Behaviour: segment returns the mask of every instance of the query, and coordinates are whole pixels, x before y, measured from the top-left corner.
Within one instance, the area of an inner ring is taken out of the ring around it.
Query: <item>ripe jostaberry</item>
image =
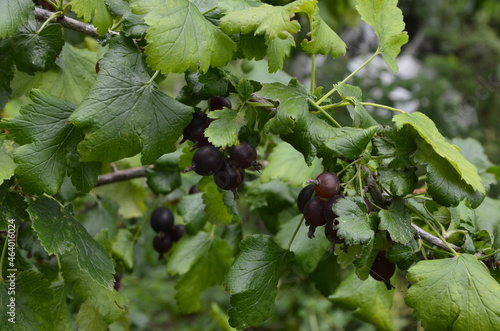
[[[170,250],[173,244],[173,241],[170,235],[168,235],[162,232],[160,232],[154,237],[153,242],[153,248],[160,254],[160,258],[161,258],[163,254]]]
[[[176,242],[182,238],[186,231],[186,227],[185,226],[181,224],[178,224],[174,226],[170,233],[170,235],[173,241]]]
[[[386,250],[382,250],[378,252],[370,271],[370,276],[379,281],[383,281],[389,291],[393,287],[390,282],[390,278],[394,275],[396,267],[392,262],[390,262],[386,255],[387,251]]]
[[[231,109],[232,107],[232,105],[229,99],[221,96],[214,96],[216,97],[212,97],[209,101],[209,107],[211,111],[224,109],[223,108],[225,107]]]
[[[317,176],[315,180],[308,181],[312,183],[316,186],[315,187],[316,194],[323,198],[328,199],[333,197],[339,193],[340,189],[340,181],[336,174],[331,172],[324,172]]]
[[[324,210],[324,216],[328,224],[336,224],[339,222],[335,220],[338,216],[333,212],[332,208],[335,203],[340,199],[344,197],[343,195],[335,195],[335,196],[327,200]]]
[[[192,160],[192,165],[184,170],[186,172],[193,170],[198,174],[204,176],[209,176],[214,174],[220,170],[224,165],[224,159],[222,153],[215,147],[211,145],[207,146],[203,146],[194,153]]]
[[[162,232],[167,233],[171,231],[174,225],[174,216],[170,209],[162,206],[154,210],[151,215],[150,222],[151,226],[155,232]]]
[[[256,164],[257,153],[255,147],[250,144],[246,142],[241,142],[239,146],[232,146],[229,153],[230,155],[230,161],[236,162],[239,166],[246,169],[255,164]]]
[[[299,193],[297,199],[297,205],[300,212],[303,212],[305,206],[311,199],[315,191],[314,186],[315,185],[308,185],[303,188]]]
[[[228,162],[224,162],[222,169],[216,173],[215,172],[214,179],[216,185],[222,189],[227,190],[234,190],[239,187],[242,183],[245,176],[245,172],[242,168],[235,164],[232,164]]]
[[[318,196],[316,196],[309,201],[305,206],[303,210],[304,217],[306,221],[306,225],[311,225],[316,227],[321,226],[326,224],[326,220],[324,216],[324,208],[327,201]]]

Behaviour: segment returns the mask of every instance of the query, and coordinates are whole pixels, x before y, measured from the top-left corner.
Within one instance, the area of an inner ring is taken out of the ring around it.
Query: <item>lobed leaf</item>
[[[404,205],[404,199],[395,196],[389,208],[381,210],[378,214],[380,219],[379,229],[388,231],[392,240],[399,243],[404,244],[408,243],[412,240],[414,236],[414,232],[411,226],[411,221],[410,216],[407,212]]]
[[[214,146],[223,147],[235,145],[239,145],[238,135],[239,131],[246,123],[245,117],[245,112],[241,111],[237,112],[227,108],[220,110],[216,110],[208,115],[210,119],[216,119],[205,130],[205,135]]]
[[[80,17],[82,17],[84,21],[88,23],[92,22],[92,24],[97,28],[97,32],[100,36],[106,34],[111,27],[113,23],[113,18],[106,5],[105,0],[72,0],[71,5],[74,12]]]
[[[0,8],[3,8],[0,12],[0,40],[15,33],[19,27],[26,23],[28,19],[34,8],[34,3],[30,0],[0,0]]]
[[[280,277],[288,263],[293,259],[293,253],[281,248],[273,241],[272,237],[265,235],[254,235],[246,238],[241,241],[240,246],[241,251],[230,268],[226,276],[225,283],[226,288],[231,294],[230,302],[232,307],[228,311],[230,325],[235,328],[241,329],[256,325],[264,321],[272,316],[274,309],[274,303],[277,293],[277,285]]]
[[[334,212],[338,217],[337,219],[339,223],[336,227],[338,230],[338,235],[342,238],[344,238],[347,244],[353,244],[364,243],[369,241],[375,236],[373,219],[368,216],[366,204],[360,196],[347,196],[342,199],[340,199],[334,204],[332,208]]]
[[[202,196],[205,207],[205,212],[207,215],[209,222],[216,224],[229,224],[239,218],[235,207],[234,193],[230,191],[223,191],[219,189],[211,177],[205,177],[199,182],[198,187],[200,192],[204,192]]]
[[[428,331],[451,329],[455,331],[470,330],[472,326],[478,330],[496,330],[500,324],[500,285],[490,274],[487,268],[472,255],[462,254],[452,258],[444,259],[420,261],[408,271],[407,278],[412,284],[405,299],[406,303],[415,310],[415,316],[422,321],[422,326]]]

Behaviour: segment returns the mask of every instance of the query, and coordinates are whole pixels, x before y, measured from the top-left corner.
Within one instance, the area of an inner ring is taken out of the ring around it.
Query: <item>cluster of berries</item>
[[[159,259],[163,258],[163,254],[170,250],[174,242],[176,242],[183,236],[186,231],[185,225],[179,224],[174,226],[174,216],[170,209],[166,207],[160,207],[155,209],[151,215],[150,222],[152,229],[157,233],[153,240],[153,247],[159,254]]]

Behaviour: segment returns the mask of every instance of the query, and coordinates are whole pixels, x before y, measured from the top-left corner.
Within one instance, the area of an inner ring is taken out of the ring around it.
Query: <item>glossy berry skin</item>
[[[224,162],[223,168],[214,175],[214,180],[217,186],[225,190],[233,190],[239,187],[242,183],[244,179],[245,175],[244,170],[237,165],[231,164],[228,162]]]
[[[162,206],[154,210],[151,215],[150,222],[151,226],[156,233],[160,232],[169,233],[172,229],[174,225],[174,216],[170,209]]]
[[[317,227],[326,224],[326,220],[324,216],[324,209],[326,202],[326,200],[319,198],[321,197],[316,196],[309,201],[305,206],[303,210],[303,213],[306,221],[306,225],[311,225]]]
[[[299,193],[297,197],[297,205],[300,212],[303,212],[305,206],[311,199],[315,191],[314,186],[315,185],[308,185],[303,188]]]
[[[176,242],[182,238],[186,231],[186,227],[184,225],[180,224],[176,225],[175,225],[170,233],[170,235],[173,241]]]
[[[390,262],[386,256],[387,251],[383,250],[378,252],[370,271],[370,275],[375,279],[379,281],[383,281],[389,289],[393,286],[390,283],[390,278],[394,275],[396,267],[392,262]]]
[[[194,194],[199,192],[198,185],[199,184],[195,184],[191,186],[188,192],[189,195]]]
[[[184,140],[192,140],[191,136],[194,129],[201,127],[203,131],[204,127],[205,129],[205,124],[207,116],[203,113],[199,112],[195,112],[191,121],[183,130],[183,134]]]
[[[224,165],[224,160],[223,156],[218,149],[211,145],[207,146],[203,146],[194,153],[192,160],[192,169],[198,174],[204,176],[209,176],[214,174],[220,170]]]
[[[241,142],[239,146],[232,146],[229,153],[230,155],[230,161],[236,162],[239,166],[246,169],[256,163],[257,153],[255,147],[250,144],[246,142]]]
[[[221,110],[224,107],[231,109],[232,107],[232,105],[229,99],[224,97],[218,96],[214,96],[216,97],[212,97],[209,101],[209,107],[211,111],[217,110]]]
[[[333,197],[339,193],[340,187],[340,183],[339,179],[335,173],[329,172],[324,172],[319,175],[316,178],[313,182],[315,186],[315,190],[317,195],[321,196],[323,198],[328,199]]]
[[[338,224],[338,221],[336,221],[337,215],[333,212],[332,208],[335,203],[340,199],[344,197],[343,195],[337,195],[333,197],[329,199],[328,199],[325,205],[324,214],[326,220],[328,224]]]
[[[158,253],[163,254],[170,250],[172,246],[173,242],[172,237],[162,232],[160,232],[154,237],[153,242],[153,247]]]

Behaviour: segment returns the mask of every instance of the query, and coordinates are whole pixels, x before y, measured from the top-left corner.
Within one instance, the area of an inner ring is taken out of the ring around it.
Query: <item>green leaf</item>
[[[142,151],[141,160],[143,164],[148,164],[153,162],[163,154],[175,151],[175,143],[181,134],[182,130],[191,120],[192,109],[178,102],[165,94],[156,87],[154,83],[149,83],[151,77],[147,72],[142,53],[137,50],[133,42],[117,37],[110,42],[110,49],[100,63],[100,72],[94,85],[89,93],[71,116],[69,120],[79,127],[85,127],[86,133],[85,139],[78,145],[78,151],[83,161],[92,161],[96,160],[109,162],[135,155]]]
[[[464,254],[452,258],[421,261],[408,270],[407,279],[414,284],[409,289],[405,300],[408,305],[415,309],[415,316],[422,321],[422,326],[428,331],[451,329],[456,331],[467,330],[494,330],[500,325],[500,285],[490,274],[487,268],[472,255]]]
[[[389,209],[385,209],[381,210],[378,214],[380,219],[379,229],[388,231],[392,240],[399,243],[404,244],[408,243],[414,236],[414,232],[411,226],[411,221],[409,213],[407,213],[404,204],[404,200],[397,197],[393,199]]]
[[[22,26],[12,38],[13,45],[15,43],[14,52],[16,67],[20,70],[32,74],[38,71],[45,71],[54,65],[55,60],[63,48],[64,43],[62,28],[60,24],[50,24],[39,32],[37,25],[34,21],[30,21],[29,24]]]
[[[279,101],[279,105],[276,109],[276,115],[269,120],[265,126],[265,130],[275,134],[284,134],[291,133],[295,127],[300,128],[305,126],[309,112],[307,100],[309,96],[309,93],[305,87],[296,80],[294,79],[290,81],[288,86],[278,83],[264,84],[262,89],[258,92],[256,94],[261,97],[277,101]]]
[[[483,202],[475,211],[477,218],[475,223],[478,231],[482,230],[486,230],[489,234],[493,244],[492,245],[494,249],[500,249],[500,213],[497,211],[500,210],[500,200],[489,198],[491,197],[486,197]]]
[[[212,238],[205,232],[200,232],[195,235],[186,237],[181,240],[174,246],[172,254],[168,260],[167,269],[167,273],[170,275],[183,274],[187,273],[196,260],[203,254],[211,244]]]
[[[338,230],[338,235],[342,238],[344,238],[347,244],[356,244],[370,241],[374,236],[374,223],[367,213],[367,208],[363,199],[358,196],[347,196],[342,199],[340,199],[333,205],[332,209],[338,217],[337,219],[339,223],[336,227]]]
[[[145,33],[148,28],[141,15],[132,14],[130,6],[128,2],[123,0],[105,0],[111,13],[116,16],[121,16],[121,24],[123,29],[123,33],[128,37],[132,37],[139,38]]]
[[[71,330],[72,328],[70,319],[70,315],[67,303],[68,289],[67,285],[62,280],[52,283],[51,287],[53,291],[54,295],[54,304],[51,309],[53,321],[54,321],[54,331],[64,331]]]
[[[317,158],[313,161],[311,166],[307,166],[301,154],[294,149],[289,143],[282,142],[275,146],[275,147],[268,157],[268,163],[262,172],[261,177],[261,181],[264,183],[271,182],[272,180],[279,179],[284,182],[288,183],[293,186],[300,186],[304,184],[306,180],[315,178],[322,170],[321,161]]]
[[[73,250],[61,256],[62,272],[65,280],[72,285],[73,290],[77,297],[84,301],[97,312],[108,325],[115,321],[127,311],[128,299],[122,294],[113,289],[113,287],[106,287],[99,283],[80,267],[78,262],[79,256],[77,252]]]
[[[232,307],[228,311],[230,325],[235,328],[241,329],[259,324],[272,316],[274,309],[274,303],[277,293],[277,287],[279,279],[287,265],[293,258],[293,253],[282,249],[273,241],[272,237],[264,235],[254,235],[244,239],[240,244],[241,251],[230,268],[226,276],[225,283],[226,288],[231,294],[230,303]]]
[[[427,116],[422,113],[416,112],[417,113],[395,115],[393,120],[399,130],[404,126],[408,125],[412,127],[416,133],[420,138],[417,142],[420,152],[424,154],[431,159],[434,153],[443,158],[447,164],[443,166],[451,166],[466,183],[481,194],[485,194],[485,190],[482,184],[476,168],[460,153],[458,147],[447,142],[444,137],[440,134],[434,123]]]
[[[0,0],[0,8],[3,8],[0,12],[0,39],[4,38],[15,33],[19,27],[27,22],[30,15],[34,9],[34,5],[33,1],[29,0]]]
[[[6,180],[13,176],[17,165],[14,161],[13,157],[14,149],[18,146],[12,141],[6,140],[4,136],[0,136],[0,181]]]
[[[43,247],[50,254],[63,254],[71,250],[76,251],[77,261],[80,268],[86,271],[95,282],[105,287],[111,288],[114,278],[114,268],[112,260],[103,248],[89,235],[85,229],[71,214],[69,207],[62,209],[58,202],[52,199],[46,197],[42,197],[37,200],[30,201],[28,211],[32,220],[32,224]]]
[[[309,18],[311,31],[307,34],[310,40],[304,39],[301,44],[301,45],[305,53],[310,54],[321,54],[326,55],[330,53],[334,59],[335,58],[346,54],[346,45],[340,38],[328,25],[320,16],[318,6],[313,2],[309,2],[306,4],[314,9],[307,11]]]
[[[322,258],[330,243],[322,233],[318,234],[315,238],[309,239],[307,235],[309,232],[303,221],[289,250],[294,253],[294,260],[302,269],[306,273],[312,273]],[[285,223],[281,225],[280,229],[276,236],[276,241],[282,248],[286,249],[303,215],[301,214],[291,218]],[[323,230],[321,228],[317,230]]]
[[[0,231],[5,231],[8,227],[8,220],[13,219],[17,222],[29,220],[29,216],[26,212],[27,204],[25,201],[23,196],[17,192],[14,192],[10,187],[14,184],[14,180],[10,181],[6,180],[0,187]]]
[[[370,277],[363,281],[358,278],[353,272],[348,277],[343,280],[333,295],[327,298],[340,306],[354,311],[354,315],[362,320],[375,326],[381,330],[395,330],[390,311],[392,305],[394,290],[388,290],[383,282],[377,281]]]
[[[195,106],[202,100],[206,100],[214,96],[227,95],[228,91],[229,83],[231,79],[231,75],[224,70],[217,68],[209,68],[205,73],[187,71],[185,73],[186,84],[180,91],[177,100],[187,105]]]
[[[45,192],[49,194],[56,194],[61,186],[67,173],[72,179],[72,183],[81,191],[88,192],[97,181],[97,176],[100,172],[101,164],[96,162],[88,163],[80,162],[76,151],[77,145],[83,138],[83,131],[68,123],[67,119],[74,110],[74,105],[35,89],[30,95],[33,102],[22,108],[19,117],[6,119],[0,123],[0,128],[8,129],[11,137],[23,146],[16,149],[14,153],[15,162],[19,164],[15,171],[17,177],[26,192],[41,194]]]
[[[373,137],[378,130],[378,126],[374,126],[366,129],[348,128],[350,127],[342,128],[332,128],[333,133],[333,137],[326,142],[326,146],[333,151],[333,156],[342,157],[353,159],[362,154],[367,147]]]
[[[112,243],[112,249],[113,257],[117,260],[122,262],[125,267],[129,270],[133,270],[134,266],[134,240],[133,235],[129,229],[123,228],[118,229],[117,233]]]
[[[378,48],[388,66],[393,72],[397,72],[398,66],[395,60],[400,51],[401,46],[405,44],[408,40],[408,35],[406,31],[403,31],[405,27],[402,12],[397,6],[397,0],[357,0],[358,5],[356,7],[361,16],[361,18],[373,28],[378,38],[379,44]]]
[[[205,205],[202,197],[203,193],[200,192],[195,194],[187,195],[180,198],[179,203],[177,207],[177,211],[186,223],[186,228],[188,233],[192,234],[196,233],[202,229],[206,223],[208,217],[205,211]]]
[[[208,221],[214,224],[229,224],[238,219],[237,211],[235,209],[236,206],[233,192],[229,191],[221,191],[217,186],[211,177],[204,177],[198,184],[199,191],[204,193],[202,196],[205,207],[205,211],[208,217]]]
[[[205,289],[212,286],[221,285],[224,279],[224,276],[229,268],[233,259],[232,250],[226,241],[218,238],[211,238],[209,244],[191,265],[189,270],[185,274],[180,277],[175,286],[177,292],[175,296],[179,310],[183,313],[191,313],[200,310],[200,295]]]
[[[414,139],[408,139],[408,137],[412,135],[412,129],[408,126],[404,126],[403,128],[399,129],[392,127],[381,128],[373,140],[374,151],[377,155],[381,155],[387,157],[389,161],[388,168],[393,169],[406,169],[414,166],[414,164],[411,157],[417,149],[417,145]]]
[[[40,274],[33,271],[24,271],[19,273],[6,273],[5,279],[0,279],[0,322],[2,326],[2,330],[41,330],[54,330],[54,322],[51,310],[54,303],[54,295],[50,286],[50,282]],[[13,309],[9,305],[14,306]],[[9,313],[13,312],[13,315]],[[10,300],[15,299],[15,301]]]
[[[412,168],[400,170],[389,169],[385,170],[384,168],[378,170],[377,182],[382,186],[388,190],[393,196],[404,196],[413,192],[418,182],[418,178],[415,173],[416,168]]]
[[[230,146],[239,144],[238,135],[239,131],[246,123],[245,117],[245,112],[241,111],[237,112],[227,108],[215,111],[208,114],[208,117],[215,120],[205,130],[205,135],[214,146],[221,147]]]
[[[266,39],[265,43],[267,46],[267,51],[269,72],[272,73],[277,71],[283,68],[285,59],[286,57],[290,56],[291,51],[291,47],[295,47],[295,40],[291,34],[285,39],[276,38],[274,39]]]
[[[97,29],[97,33],[100,35],[105,35],[113,23],[113,18],[106,5],[105,0],[72,0],[71,5],[74,12],[80,17],[82,17],[84,21],[88,23],[92,22],[92,23]]]
[[[9,101],[9,96],[11,95],[12,91],[10,84],[14,76],[14,64],[15,58],[13,54],[14,52],[10,38],[6,39],[0,39],[0,108],[4,108],[5,104]]]
[[[91,208],[81,215],[78,219],[80,222],[86,229],[90,236],[94,236],[98,233],[104,228],[107,229],[110,236],[114,236],[117,232],[118,214],[118,205],[112,200],[108,198],[102,198],[99,204],[97,202],[95,208]]]
[[[35,88],[41,89],[54,96],[65,100],[75,104],[79,104],[93,85],[95,80],[95,65],[100,57],[100,53],[78,48],[66,43],[63,47],[62,52],[56,61],[56,66],[46,72],[38,73],[33,76],[24,73],[18,72],[11,84],[14,93],[23,94],[28,92]]]
[[[181,73],[187,70],[206,72],[210,66],[217,67],[222,67],[232,60],[232,55],[236,48],[236,44],[227,36],[201,14],[194,4],[187,0],[169,1],[162,0],[155,2],[152,10],[145,17],[145,22],[151,27],[147,30],[146,37],[148,44],[145,51],[148,56],[148,63],[154,70],[160,70],[165,73],[172,72]]]
[[[86,301],[81,305],[76,318],[76,323],[79,330],[83,331],[104,330],[108,329],[108,323],[104,321],[103,317],[99,315],[98,311],[88,302],[90,301]]]
[[[181,186],[182,183],[179,169],[159,169],[155,168],[146,168],[147,182],[148,186],[154,193],[159,194],[169,194],[175,189]]]
[[[419,252],[420,250],[417,243],[415,239],[413,239],[404,245],[399,243],[395,243],[387,249],[387,258],[392,262],[397,265],[398,268],[402,270],[406,270],[412,265],[419,260],[415,252]]]

